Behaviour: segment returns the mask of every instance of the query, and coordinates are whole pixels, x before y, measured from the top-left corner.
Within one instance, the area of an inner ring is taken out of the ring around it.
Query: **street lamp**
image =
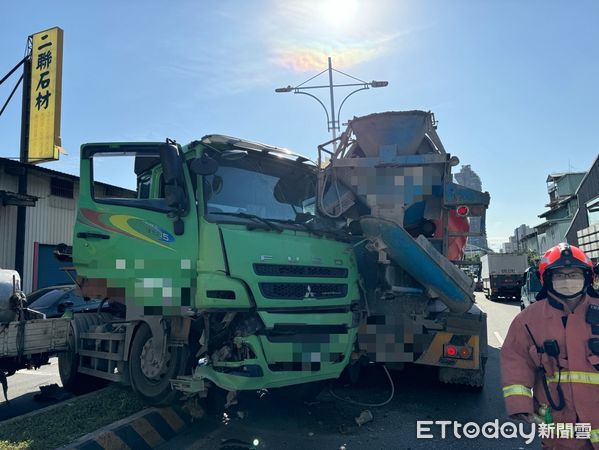
[[[324,109],[327,119],[328,131],[332,132],[334,149],[336,149],[336,132],[340,130],[339,120],[341,109],[345,102],[349,97],[357,92],[367,89],[385,87],[388,85],[388,81],[381,81],[374,80],[370,82],[364,81],[333,68],[331,57],[328,57],[328,68],[300,84],[296,86],[288,86],[275,89],[275,93],[285,93],[292,92],[295,94],[300,94],[307,95],[315,99]],[[334,93],[334,88],[340,87],[359,87],[346,95],[342,101],[337,111],[335,110]],[[321,89],[328,88],[330,99],[330,112],[322,101],[314,95],[303,91],[314,89]],[[303,86],[307,83],[326,72],[328,72],[329,81],[328,85]],[[333,84],[333,73],[334,71],[357,81],[359,83]]]

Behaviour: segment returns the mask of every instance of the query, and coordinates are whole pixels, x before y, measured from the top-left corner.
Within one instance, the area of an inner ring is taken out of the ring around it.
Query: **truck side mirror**
[[[167,143],[160,148],[160,160],[163,168],[164,186],[164,194],[167,205],[171,210],[170,216],[175,217],[175,234],[179,235],[184,233],[183,224],[180,217],[186,215],[188,208],[188,200],[185,189],[185,181],[183,169],[183,163],[177,147],[173,144]]]
[[[203,176],[212,175],[218,170],[218,164],[216,160],[215,160],[206,153],[203,153],[201,157],[193,160],[190,166],[191,171],[195,174]]]

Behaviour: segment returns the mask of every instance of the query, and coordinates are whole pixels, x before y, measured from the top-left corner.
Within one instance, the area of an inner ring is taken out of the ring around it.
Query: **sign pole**
[[[27,54],[24,61],[23,68],[23,74],[22,112],[21,125],[20,154],[20,165],[18,179],[18,194],[27,194],[28,175],[27,168],[28,157],[29,127],[30,92],[31,78],[31,48],[32,40],[29,36],[27,48]],[[16,235],[15,260],[15,270],[20,274],[22,284],[25,277],[24,270],[25,237],[26,225],[26,206],[17,206],[17,212]],[[20,289],[25,289],[21,285]]]

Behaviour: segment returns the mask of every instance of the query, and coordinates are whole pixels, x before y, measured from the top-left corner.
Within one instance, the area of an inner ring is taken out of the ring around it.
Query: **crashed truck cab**
[[[171,386],[187,393],[204,393],[211,383],[230,391],[278,387],[338,377],[349,360],[357,330],[359,299],[357,265],[347,236],[334,220],[321,216],[316,208],[316,165],[305,158],[277,148],[224,136],[212,135],[182,147],[171,141],[164,143],[87,144],[82,147],[80,199],[74,236],[73,259],[82,293],[89,298],[106,298],[113,306],[113,314],[84,321],[75,317],[72,344],[74,357],[64,361],[61,376],[68,381],[77,372],[132,384],[134,390],[150,401],[163,402],[172,396]],[[132,177],[117,188],[104,182],[124,175]]]
[[[457,266],[463,261],[468,236],[482,236],[489,195],[453,183],[451,169],[460,161],[446,152],[436,132],[436,122],[431,112],[406,111],[374,114],[350,120],[334,151],[327,148],[328,143],[319,147],[319,161],[328,158],[328,164],[319,176],[319,207],[324,216],[346,219],[354,235],[354,247],[366,294],[363,309],[365,318],[360,325],[358,339],[360,351],[354,357],[401,367],[405,362],[437,366],[442,381],[482,386],[486,353],[486,316],[474,303],[474,282]]]

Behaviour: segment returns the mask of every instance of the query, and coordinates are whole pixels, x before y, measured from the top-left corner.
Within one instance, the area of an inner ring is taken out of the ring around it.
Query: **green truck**
[[[72,253],[77,284],[84,297],[105,299],[111,311],[73,314],[67,333],[59,343],[59,371],[64,387],[75,390],[101,379],[128,384],[149,403],[170,403],[178,394],[205,396],[212,385],[231,392],[283,387],[337,378],[346,367],[374,361],[393,369],[411,363],[436,367],[441,381],[483,387],[487,348],[486,315],[475,305],[473,280],[455,265],[463,261],[468,237],[482,235],[489,195],[453,183],[451,169],[460,161],[446,152],[437,134],[434,117],[431,112],[407,111],[376,114],[352,119],[332,151],[320,145],[318,164],[284,149],[221,135],[208,135],[183,147],[174,142],[84,144],[81,149],[80,187]],[[99,183],[118,180],[120,187]]]
[[[79,202],[73,241],[73,261],[79,288],[85,297],[106,299],[111,305],[112,313],[74,314],[69,339],[69,351],[59,354],[60,375],[64,386],[76,390],[89,376],[128,384],[147,401],[158,403],[170,402],[178,392],[204,395],[211,384],[230,391],[281,387],[338,377],[349,361],[358,329],[360,297],[357,266],[348,235],[336,221],[321,215],[316,207],[317,166],[306,158],[279,148],[225,136],[211,135],[182,147],[171,141],[152,143],[99,143],[82,145]],[[110,190],[97,183],[104,173],[117,173],[123,188]]]

